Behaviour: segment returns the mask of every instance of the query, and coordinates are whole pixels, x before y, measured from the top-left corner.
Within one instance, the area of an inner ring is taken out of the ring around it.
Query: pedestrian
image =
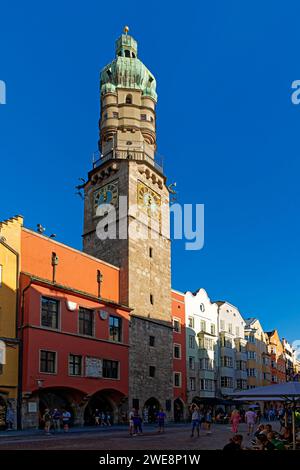
[[[53,411],[52,416],[54,431],[60,431],[61,423],[61,413],[56,407]]]
[[[50,435],[51,423],[51,414],[49,409],[47,408],[46,408],[43,416],[44,426],[44,430],[46,434],[46,435]]]
[[[133,408],[129,413],[129,434],[131,437],[134,433],[134,419],[135,411]]]
[[[245,413],[245,417],[246,423],[248,426],[248,436],[252,434],[253,432],[254,426],[256,422],[256,414],[251,408]]]
[[[68,432],[69,430],[69,426],[71,417],[71,413],[69,411],[65,410],[63,410],[62,417],[63,428],[64,432]]]
[[[142,420],[140,415],[138,411],[139,410],[135,410],[134,417],[133,416],[134,428],[134,436],[140,434],[142,435],[143,434],[142,425]]]
[[[274,419],[274,411],[271,407],[268,412],[268,419],[269,421],[273,421]]]
[[[192,427],[191,438],[192,436],[193,438],[195,429],[196,429],[197,433],[197,435],[199,438],[200,424],[199,408],[195,403],[193,404],[192,404],[190,408],[192,415],[191,417],[192,421]]]
[[[106,426],[106,417],[104,412],[101,412],[100,414],[100,418],[101,426]]]
[[[9,403],[6,413],[6,420],[7,430],[9,431],[13,430],[13,429],[15,422],[15,414],[13,409],[11,405]]]
[[[238,431],[238,427],[241,420],[240,414],[238,410],[236,409],[234,409],[231,414],[231,418],[230,419],[232,427],[232,432],[236,434]]]
[[[158,425],[159,429],[158,428],[158,433],[163,433],[165,430],[165,421],[166,415],[163,409],[164,408],[160,408],[160,410],[157,414]]]
[[[106,422],[107,426],[111,426],[111,416],[109,412],[107,412],[106,417]]]
[[[212,412],[211,409],[208,409],[205,414],[205,420],[206,434],[209,435],[211,434],[212,416]]]
[[[261,410],[259,407],[256,413],[257,417],[256,421],[258,425],[259,423],[260,425],[262,416]]]
[[[148,423],[148,409],[146,406],[143,411],[143,419],[144,423]]]
[[[94,417],[94,421],[96,426],[100,425],[101,416],[100,413],[99,409],[95,409],[95,412],[93,416]]]

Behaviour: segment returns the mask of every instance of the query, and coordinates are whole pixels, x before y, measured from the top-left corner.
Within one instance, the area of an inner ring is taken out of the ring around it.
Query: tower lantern
[[[119,37],[116,42],[116,57],[112,62],[105,66],[100,75],[101,111],[99,126],[100,136],[99,145],[103,158],[127,158],[128,149],[138,159],[150,159],[154,160],[156,147],[156,121],[155,108],[157,100],[155,77],[137,57],[137,41],[128,34],[129,27],[125,27],[126,32]]]

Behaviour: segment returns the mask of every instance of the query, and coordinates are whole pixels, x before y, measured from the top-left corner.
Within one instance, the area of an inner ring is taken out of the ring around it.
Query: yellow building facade
[[[18,376],[19,343],[17,337],[17,319],[18,295],[19,260],[21,237],[21,229],[23,221],[22,217],[16,217],[0,223],[0,347],[1,351],[0,370],[0,429],[5,428],[8,415],[13,422],[12,427],[16,429],[17,421]]]

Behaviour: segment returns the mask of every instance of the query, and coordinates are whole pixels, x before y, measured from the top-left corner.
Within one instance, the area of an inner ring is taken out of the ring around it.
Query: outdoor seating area
[[[257,428],[255,439],[252,444],[254,449],[262,447],[267,450],[272,446],[272,450],[295,450],[300,448],[300,382],[287,382],[280,384],[255,388],[233,394],[234,398],[238,398],[250,401],[276,401],[281,402],[282,406],[283,412],[280,422],[280,432],[274,431],[271,424],[261,425],[261,429]]]

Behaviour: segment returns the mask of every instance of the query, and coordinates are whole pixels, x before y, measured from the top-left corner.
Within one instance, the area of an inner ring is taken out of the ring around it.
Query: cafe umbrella
[[[295,417],[296,403],[300,401],[300,382],[287,382],[285,383],[254,388],[248,390],[237,392],[229,396],[233,398],[239,398],[244,399],[248,401],[270,400],[279,401],[284,401],[288,403],[292,406],[292,421],[293,443],[293,449],[296,450],[296,440]]]

